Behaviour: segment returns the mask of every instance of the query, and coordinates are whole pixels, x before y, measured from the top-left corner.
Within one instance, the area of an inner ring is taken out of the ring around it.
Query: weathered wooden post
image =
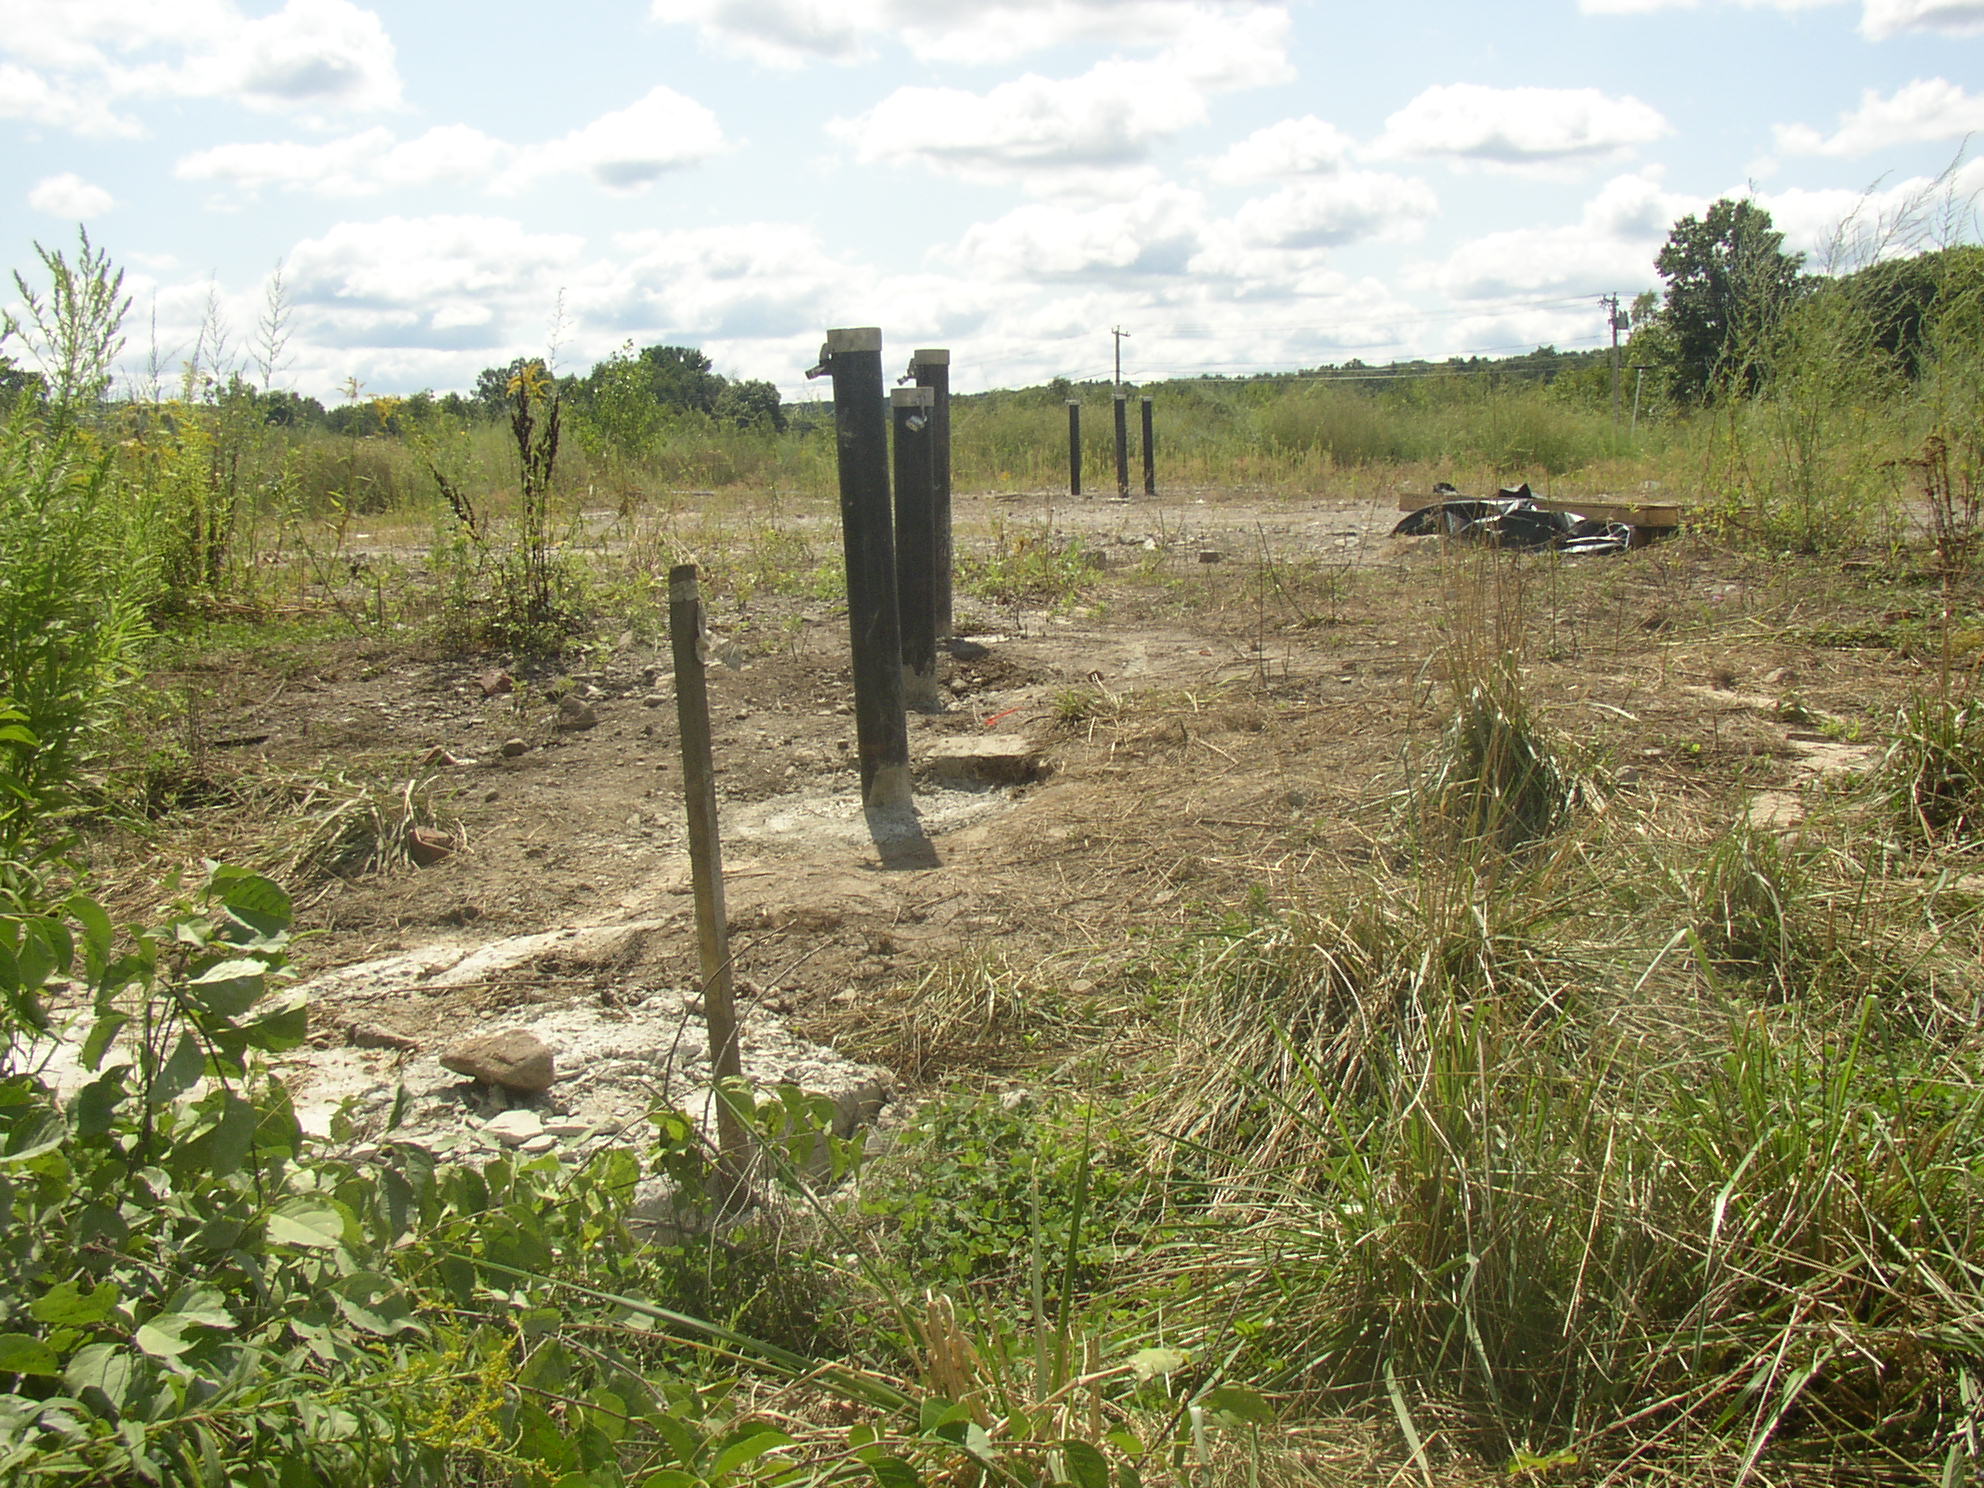
[[[864,806],[871,808],[908,808],[911,798],[888,464],[887,423],[879,328],[830,329],[818,364],[808,375],[830,374],[833,385],[860,774]]]
[[[954,550],[952,504],[953,491],[950,394],[950,350],[924,347],[913,352],[908,372],[917,386],[931,389],[934,398],[931,418],[933,477],[933,515],[935,543],[933,610],[936,637],[949,639],[954,633],[953,592]]]
[[[1120,391],[1113,394],[1115,455],[1118,499],[1127,499],[1129,494],[1127,423],[1127,395]]]
[[[1078,400],[1071,399],[1067,401],[1068,435],[1069,493],[1072,498],[1082,496],[1081,476],[1082,462],[1081,429],[1081,407]]]
[[[1155,473],[1153,397],[1144,395],[1141,399],[1141,417],[1143,480],[1144,495],[1156,496]]]
[[[937,709],[935,576],[937,549],[934,455],[934,389],[919,386],[895,388],[891,394],[893,471],[895,491],[895,534],[896,586],[902,642],[901,659],[904,699],[908,706],[931,712]]]
[[[727,924],[703,649],[705,632],[696,565],[672,567],[669,582],[669,613],[702,993],[712,1075],[712,1103],[717,1123],[719,1189],[726,1210],[742,1204],[747,1194],[751,1151],[747,1125],[732,1102],[741,1096],[742,1072]]]

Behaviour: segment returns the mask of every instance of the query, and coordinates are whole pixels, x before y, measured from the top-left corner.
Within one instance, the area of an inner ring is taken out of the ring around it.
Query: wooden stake
[[[748,1177],[752,1150],[746,1122],[732,1103],[742,1092],[742,1070],[727,927],[704,658],[705,636],[696,565],[681,565],[670,570],[669,611],[699,957],[719,1147],[718,1196],[726,1213],[748,1202]]]

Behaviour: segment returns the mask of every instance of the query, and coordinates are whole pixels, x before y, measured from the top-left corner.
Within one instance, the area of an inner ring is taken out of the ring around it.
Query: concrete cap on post
[[[932,366],[949,365],[952,356],[949,349],[920,348],[912,352],[910,364],[912,369],[921,366]]]
[[[841,353],[864,352],[879,352],[882,348],[882,333],[880,327],[829,329],[822,350],[823,357]]]
[[[893,407],[933,407],[935,402],[935,389],[927,387],[912,386],[890,389],[891,403]]]

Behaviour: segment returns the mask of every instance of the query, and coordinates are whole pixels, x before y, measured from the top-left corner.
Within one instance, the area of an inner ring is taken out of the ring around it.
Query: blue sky
[[[0,222],[11,267],[33,268],[33,244],[72,245],[78,221],[128,270],[130,370],[183,364],[207,322],[227,328],[226,357],[249,365],[278,265],[289,314],[276,382],[331,401],[352,377],[370,394],[466,388],[480,368],[551,350],[564,370],[583,370],[625,342],[699,345],[727,375],[770,378],[796,396],[826,328],[880,324],[890,360],[918,346],[950,346],[961,390],[1108,375],[1112,326],[1123,326],[1130,379],[1604,343],[1599,295],[1656,288],[1652,260],[1673,221],[1722,195],[1752,193],[1815,264],[1976,238],[1984,137],[1984,0],[1543,0],[1350,6],[1313,0],[594,0],[555,6],[480,1],[0,0]]]

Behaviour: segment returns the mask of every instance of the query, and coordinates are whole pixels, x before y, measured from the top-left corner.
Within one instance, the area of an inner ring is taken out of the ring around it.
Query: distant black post
[[[1078,400],[1069,399],[1067,403],[1068,427],[1069,495],[1074,498],[1082,495],[1081,475],[1082,459],[1081,434],[1081,406]]]
[[[1127,395],[1119,391],[1113,395],[1115,453],[1117,484],[1117,494],[1120,499],[1127,499],[1129,491],[1127,425]]]
[[[898,387],[891,392],[895,502],[895,551],[896,589],[900,615],[902,684],[906,705],[932,712],[938,707],[934,598],[936,553],[934,454],[934,390],[927,387]]]
[[[888,465],[887,415],[881,363],[881,334],[878,328],[830,329],[813,375],[830,374],[833,386],[860,775],[866,807],[901,807],[910,804],[907,739]]]
[[[1153,397],[1145,396],[1141,400],[1141,420],[1143,475],[1143,489],[1146,496],[1156,496],[1154,445]]]
[[[933,511],[935,546],[932,606],[936,636],[947,638],[953,636],[953,567],[952,470],[950,412],[950,352],[946,349],[923,348],[913,352],[909,372],[917,386],[932,390],[934,398],[931,415],[933,478]]]

